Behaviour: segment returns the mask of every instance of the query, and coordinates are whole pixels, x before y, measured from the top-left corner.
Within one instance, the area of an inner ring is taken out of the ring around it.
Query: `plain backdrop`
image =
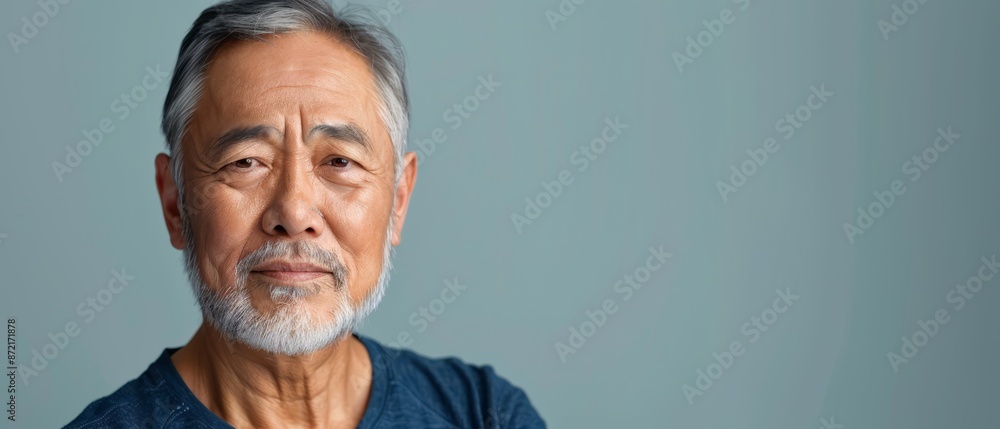
[[[801,0],[519,1],[370,0],[407,48],[412,107],[410,146],[423,139],[422,164],[387,296],[361,332],[387,344],[406,332],[417,352],[489,365],[524,390],[551,427],[762,428],[889,428],[994,427],[998,398],[998,279],[987,281],[958,308],[956,293],[1000,248],[997,158],[997,1]],[[54,355],[35,376],[17,378],[17,427],[56,427],[67,423],[92,401],[138,375],[164,348],[184,345],[199,324],[200,315],[182,270],[180,252],[170,247],[154,184],[153,158],[164,149],[158,124],[167,83],[147,91],[131,108],[114,101],[143,83],[148,67],[172,70],[181,38],[208,1],[70,1],[50,16],[36,0],[13,0],[0,5],[0,66],[2,141],[0,155],[0,318],[16,318],[17,364],[31,367],[34,353]],[[115,129],[61,178],[52,168],[106,119]],[[619,282],[645,266],[651,246],[673,255],[636,288]],[[433,302],[454,279],[468,287],[444,308]],[[104,293],[114,269],[135,277],[119,294]],[[609,143],[593,142],[615,118],[628,126]],[[421,331],[412,314],[432,304],[440,314]],[[501,83],[485,100],[470,101],[481,79]],[[934,148],[938,128],[961,136],[943,152]],[[799,296],[785,312],[772,312],[778,290]],[[457,102],[478,107],[458,124],[448,114]],[[90,316],[77,308],[95,296],[112,301]],[[805,107],[814,89],[832,92],[817,110]],[[539,198],[566,169],[573,183]],[[939,309],[947,312],[949,322],[920,335]],[[58,348],[54,341],[71,321],[80,331]],[[932,158],[915,182],[913,156]],[[588,324],[608,299],[617,311]],[[438,127],[446,140],[432,147],[426,142]],[[849,238],[843,225],[858,227],[858,216],[866,228]],[[729,360],[725,353],[736,340],[743,352]],[[583,165],[581,147],[600,149]],[[907,188],[887,201],[895,179]],[[519,230],[511,218],[532,215]],[[800,115],[790,133],[786,114]],[[762,316],[766,332],[750,324]],[[907,359],[891,365],[889,352]],[[558,342],[573,349],[560,356]],[[527,208],[526,198],[546,207]]]

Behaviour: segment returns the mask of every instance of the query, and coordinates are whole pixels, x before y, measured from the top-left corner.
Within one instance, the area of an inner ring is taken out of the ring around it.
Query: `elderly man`
[[[232,0],[205,9],[184,39],[164,107],[162,126],[169,153],[156,156],[156,183],[172,246],[183,251],[186,270],[205,320],[186,347],[167,350],[142,374],[110,395],[92,403],[68,427],[221,428],[225,427],[428,428],[545,427],[524,392],[496,374],[489,366],[472,366],[455,359],[430,359],[405,350],[387,348],[352,331],[379,304],[389,278],[393,245],[398,245],[417,173],[416,154],[404,152],[409,114],[401,48],[395,38],[369,17],[338,15],[322,0]]]

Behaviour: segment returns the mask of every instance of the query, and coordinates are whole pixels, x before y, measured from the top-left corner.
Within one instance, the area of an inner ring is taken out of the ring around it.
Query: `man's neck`
[[[363,344],[350,334],[318,352],[301,356],[281,356],[250,349],[242,344],[227,341],[207,323],[203,324],[190,342],[171,356],[171,360],[187,386],[208,409],[235,427],[288,427],[319,428],[356,427],[364,415],[372,385],[371,361]]]

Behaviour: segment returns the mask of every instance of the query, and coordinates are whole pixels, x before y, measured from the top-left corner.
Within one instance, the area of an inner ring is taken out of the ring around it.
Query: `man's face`
[[[173,246],[184,249],[189,239],[195,249],[189,249],[204,291],[215,300],[241,301],[244,308],[227,310],[255,313],[254,322],[285,324],[287,329],[300,331],[330,324],[343,317],[345,302],[357,306],[373,293],[387,263],[390,244],[398,244],[416,168],[413,153],[405,156],[403,180],[396,187],[393,144],[379,114],[379,100],[367,61],[344,44],[319,33],[299,32],[267,37],[266,41],[227,42],[216,51],[206,71],[202,94],[182,142],[184,201],[199,201],[198,205],[185,204],[190,237],[183,237],[183,227],[170,208],[169,187],[160,187]],[[158,181],[169,181],[166,176],[158,159]]]

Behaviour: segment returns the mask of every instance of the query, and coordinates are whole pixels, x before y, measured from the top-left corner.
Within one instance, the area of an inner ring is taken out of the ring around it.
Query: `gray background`
[[[788,428],[823,427],[824,422],[851,428],[995,428],[998,297],[995,278],[958,312],[945,296],[999,250],[996,201],[997,31],[1000,2],[929,0],[886,40],[878,26],[904,1],[751,1],[745,11],[731,1],[586,1],[553,28],[545,14],[561,2],[489,2],[402,0],[400,11],[383,13],[408,50],[412,106],[411,143],[443,127],[449,138],[423,159],[389,293],[362,332],[387,344],[405,330],[420,353],[489,364],[525,390],[551,427]],[[168,241],[153,181],[153,157],[163,149],[158,120],[166,86],[155,88],[124,120],[110,107],[113,100],[142,82],[147,65],[171,70],[181,39],[207,1],[145,2],[68,2],[25,45],[0,47],[0,116],[5,137],[0,154],[0,318],[16,317],[19,364],[26,365],[68,321],[80,324],[80,332],[36,375],[18,384],[16,427],[53,427],[67,423],[91,401],[139,374],[166,347],[183,345],[201,321],[179,257]],[[898,178],[908,187],[865,234],[850,243],[842,228]],[[117,127],[78,167],[58,180],[51,166],[105,117]],[[771,136],[781,148],[724,202],[716,186]],[[575,180],[519,234],[510,218],[566,168]],[[951,320],[896,373],[887,357],[941,308]],[[680,73],[673,58],[726,7],[734,11],[735,21]],[[609,298],[619,309],[564,363],[555,348]],[[456,279],[469,288],[420,334],[408,316],[438,296],[446,279]],[[736,339],[747,351],[691,403],[682,391]],[[503,83],[456,131],[443,118],[444,111],[473,93],[481,75]],[[813,85],[835,93],[788,141],[775,128],[775,122],[805,103]],[[630,125],[584,172],[570,162],[572,153],[601,134],[606,117]],[[628,302],[614,284],[644,264],[651,245],[674,254]],[[802,297],[752,344],[741,330],[743,324],[772,306],[776,288]],[[962,135],[915,183],[900,168],[931,146],[941,126]],[[115,268],[136,278],[87,324],[76,308],[105,288]],[[0,5],[0,31],[21,34],[23,21],[43,10],[36,1],[15,0]],[[384,10],[388,1],[365,2]]]

